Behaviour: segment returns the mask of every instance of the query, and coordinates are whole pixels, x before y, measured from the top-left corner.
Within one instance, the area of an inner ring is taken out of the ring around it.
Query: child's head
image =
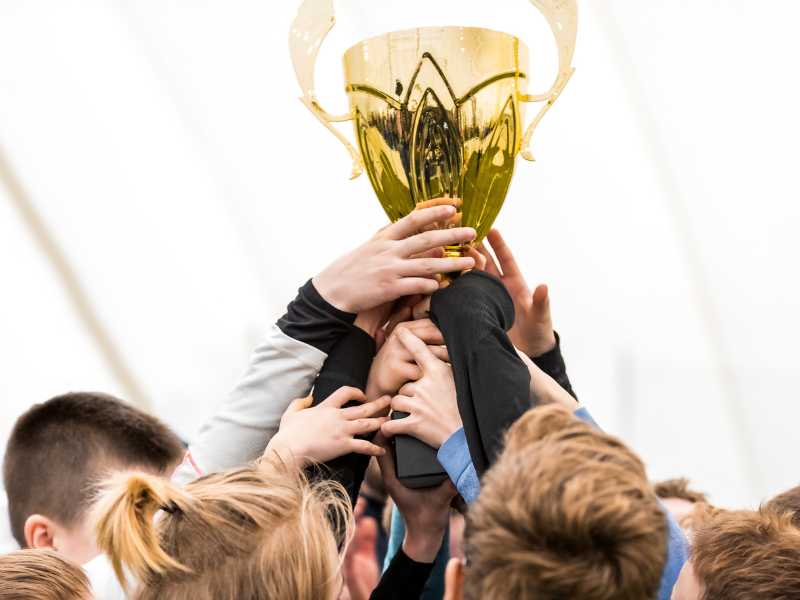
[[[468,513],[465,546],[466,566],[462,575],[457,561],[448,566],[448,597],[458,598],[460,587],[464,598],[494,600],[513,598],[608,600],[615,598],[654,598],[657,592],[667,555],[667,522],[639,458],[618,440],[579,421],[568,412],[555,406],[530,410],[508,431],[506,448],[484,478],[481,495]]]
[[[763,509],[759,511],[717,511],[695,533],[689,562],[685,564],[673,591],[673,600],[728,600],[738,598],[757,598],[761,600],[782,600],[788,598],[800,598],[800,530],[792,524],[792,515]]]
[[[0,600],[92,600],[92,595],[88,578],[81,568],[52,551],[44,550],[21,550],[0,557]]]
[[[207,475],[180,489],[165,479],[143,474],[118,474],[108,481],[96,507],[98,545],[110,558],[119,579],[125,586],[124,573],[129,573],[137,582],[130,597],[135,600],[267,598],[312,598],[322,600],[336,600],[342,590],[341,557],[337,549],[337,539],[350,539],[352,515],[348,496],[339,484],[328,481],[309,483],[296,469],[265,462],[260,465]]]
[[[155,473],[165,473],[179,463],[183,454],[183,447],[178,437],[158,420],[110,396],[94,393],[73,393],[57,397],[32,407],[17,420],[8,442],[4,460],[4,482],[8,497],[9,515],[13,535],[21,547],[52,548],[78,563],[83,563],[97,555],[92,523],[87,520],[87,509],[94,492],[94,483],[112,470],[136,468]]]
[[[800,486],[796,486],[774,497],[764,505],[765,509],[775,511],[781,513],[787,513],[791,515],[795,525],[800,527]]]

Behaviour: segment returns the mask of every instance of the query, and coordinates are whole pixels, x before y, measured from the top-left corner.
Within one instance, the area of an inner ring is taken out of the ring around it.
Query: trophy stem
[[[460,258],[465,256],[467,246],[461,245],[456,245],[452,246],[444,246],[444,258]],[[458,271],[452,271],[454,272],[442,273],[440,279],[440,283],[442,287],[447,287],[462,274]]]
[[[465,251],[466,247],[461,245],[457,245],[453,246],[444,246],[444,257],[449,258],[460,258],[465,256]]]

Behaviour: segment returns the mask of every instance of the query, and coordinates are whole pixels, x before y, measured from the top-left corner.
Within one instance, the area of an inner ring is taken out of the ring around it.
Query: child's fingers
[[[398,337],[401,343],[412,355],[415,361],[425,371],[435,368],[440,361],[435,356],[429,349],[427,344],[418,337],[409,331],[402,329],[398,331]]]
[[[348,443],[350,452],[371,456],[380,457],[386,453],[384,448],[368,441],[353,438]]]
[[[371,417],[387,409],[390,405],[391,401],[391,397],[387,395],[379,398],[371,402],[365,403],[359,406],[354,406],[342,409],[342,416],[347,420],[353,420]]]
[[[412,414],[416,412],[417,408],[415,399],[411,397],[403,395],[396,395],[391,401],[391,407],[393,411],[405,412]]]
[[[450,362],[449,358],[449,354],[448,350],[446,346],[438,345],[429,345],[428,347],[431,352],[440,360],[444,362]]]
[[[397,435],[410,433],[414,427],[415,420],[412,416],[399,419],[390,419],[383,423],[380,430],[383,435],[387,437],[393,437]]]
[[[356,388],[348,386],[342,386],[324,400],[320,405],[323,406],[336,408],[340,408],[349,401],[366,402],[366,398],[363,392]]]
[[[478,252],[483,255],[486,260],[483,270],[488,273],[502,280],[502,274],[493,257],[483,243],[477,247]]]
[[[492,229],[487,236],[497,258],[504,276],[511,277],[523,277],[511,250],[497,229]]]
[[[366,418],[349,421],[345,424],[345,431],[350,435],[359,435],[373,432],[379,430],[381,426],[387,419],[386,417],[376,417],[372,418]]]

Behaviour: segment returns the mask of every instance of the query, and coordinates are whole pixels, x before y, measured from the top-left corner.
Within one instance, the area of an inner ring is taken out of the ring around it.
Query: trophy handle
[[[314,80],[315,66],[318,53],[325,38],[335,23],[333,0],[303,0],[290,29],[289,42],[290,54],[297,79],[303,94],[301,101],[310,111],[346,148],[352,159],[351,179],[358,177],[363,171],[363,163],[359,152],[341,132],[331,124],[335,122],[345,122],[354,119],[350,113],[338,116],[330,114],[320,105],[315,96]]]
[[[527,94],[519,96],[522,102],[545,102],[534,119],[526,129],[522,137],[521,152],[524,159],[531,161],[535,160],[530,150],[531,139],[534,131],[541,120],[562,92],[574,72],[571,62],[574,53],[577,31],[577,0],[529,0],[546,18],[554,35],[558,47],[559,67],[556,79],[548,92],[541,94]]]

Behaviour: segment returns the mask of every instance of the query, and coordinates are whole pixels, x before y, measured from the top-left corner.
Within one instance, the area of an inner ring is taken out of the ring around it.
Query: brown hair
[[[96,393],[69,393],[33,406],[17,420],[9,438],[4,459],[4,482],[8,497],[9,516],[13,534],[20,546],[25,546],[24,523],[31,514],[42,514],[66,527],[72,527],[81,519],[89,505],[93,494],[93,484],[108,467],[134,467],[161,472],[179,462],[184,451],[180,439],[158,420],[108,395]]]
[[[796,486],[774,497],[764,505],[765,509],[783,513],[788,513],[792,515],[794,525],[800,527],[800,486]]]
[[[81,568],[52,551],[46,550],[20,550],[0,557],[0,600],[91,600],[92,596],[89,580]]]
[[[708,498],[705,493],[690,489],[690,481],[686,478],[675,478],[654,483],[654,489],[657,496],[662,499],[673,498],[685,500],[691,503],[704,503],[708,504]]]
[[[109,480],[95,510],[99,516],[97,528],[98,545],[110,558],[118,578],[125,587],[125,572],[130,573],[139,582],[131,598],[137,600],[230,600],[264,598],[295,598],[301,600],[331,600],[340,590],[341,553],[337,555],[337,533],[347,541],[351,534],[352,514],[348,495],[340,484],[324,480],[310,484],[298,469],[271,462],[209,475],[180,488],[161,478],[142,474],[118,474]]]
[[[719,511],[695,532],[691,554],[692,565],[703,593],[702,600],[728,600],[736,598],[757,598],[761,600],[782,600],[790,598],[800,598],[800,530],[792,524],[791,515],[762,509],[758,511]]]
[[[552,600],[568,598],[587,600],[633,599],[646,600],[656,596],[667,554],[667,520],[649,483],[641,460],[617,439],[592,428],[557,406],[548,406],[530,410],[508,431],[506,448],[484,478],[481,495],[468,513],[465,547],[468,565],[465,571],[465,597],[485,600],[522,599]]]

